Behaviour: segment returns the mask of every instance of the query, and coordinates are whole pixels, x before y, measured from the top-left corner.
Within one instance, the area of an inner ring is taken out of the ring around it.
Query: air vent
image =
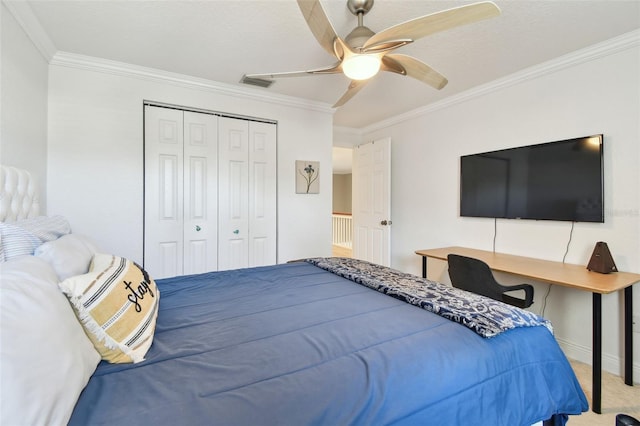
[[[266,88],[270,87],[274,82],[273,80],[270,80],[258,78],[254,78],[243,75],[241,82],[245,84]]]

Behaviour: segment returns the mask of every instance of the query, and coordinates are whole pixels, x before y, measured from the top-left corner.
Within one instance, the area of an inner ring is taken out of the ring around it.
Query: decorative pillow
[[[32,255],[34,251],[42,242],[39,238],[29,231],[13,223],[0,223],[0,230],[2,247],[0,250],[3,254],[3,261],[7,261],[15,257],[27,255]]]
[[[21,220],[14,222],[4,222],[0,223],[1,244],[0,251],[3,255],[0,261],[7,261],[14,257],[25,255],[32,255],[37,247],[41,244],[48,241],[52,241],[71,232],[70,226],[67,220],[61,216],[40,216],[35,218]]]
[[[44,243],[35,249],[34,255],[43,259],[50,263],[56,272],[60,282],[70,277],[87,273],[93,256],[97,251],[94,244],[86,237],[74,233],[65,235],[56,240]]]
[[[61,289],[69,298],[89,337],[104,360],[114,363],[136,363],[144,360],[144,356],[152,343],[160,296],[154,281],[145,271],[133,262],[121,257],[99,253],[94,256],[87,274],[68,278],[59,284]]]
[[[99,362],[100,357],[78,321],[68,301],[58,288],[56,273],[46,261],[32,256],[23,256],[0,264],[0,322],[2,326],[2,342],[0,348],[0,398],[2,407],[0,411],[0,425],[60,425],[67,424],[79,396]]]
[[[39,216],[34,218],[21,220],[14,222],[14,224],[30,232],[43,242],[51,241],[57,239],[62,236],[71,233],[71,228],[69,222],[63,216],[57,215],[52,216]]]

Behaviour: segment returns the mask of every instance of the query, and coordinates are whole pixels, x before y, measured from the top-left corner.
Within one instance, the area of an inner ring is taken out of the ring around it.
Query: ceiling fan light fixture
[[[359,54],[355,54],[345,59],[342,63],[342,68],[345,75],[352,80],[366,80],[376,75],[380,69],[381,63],[379,57],[375,55]]]

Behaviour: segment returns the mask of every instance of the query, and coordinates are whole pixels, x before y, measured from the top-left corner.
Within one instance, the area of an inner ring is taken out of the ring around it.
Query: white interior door
[[[219,223],[218,270],[224,270],[249,267],[249,220],[248,161],[249,126],[246,120],[222,117],[219,120],[219,130],[218,149],[219,159]]]
[[[353,257],[390,267],[390,239],[391,235],[390,198],[390,155],[391,139],[387,138],[355,147],[353,155],[352,194],[353,201],[352,214],[354,234],[353,249]]]
[[[144,218],[144,267],[154,279],[182,275],[183,267],[183,112],[178,110],[149,106],[145,106],[145,170],[144,175],[145,183]]]
[[[250,237],[249,248],[249,266],[257,266],[272,265],[277,263],[276,255],[277,239],[276,227],[277,223],[276,213],[277,187],[276,164],[276,125],[268,123],[249,122],[249,233]]]
[[[183,274],[194,274],[217,270],[218,252],[217,254],[218,219],[217,215],[218,191],[217,177],[218,117],[210,114],[190,112],[184,112],[184,210],[183,245],[184,249]]]

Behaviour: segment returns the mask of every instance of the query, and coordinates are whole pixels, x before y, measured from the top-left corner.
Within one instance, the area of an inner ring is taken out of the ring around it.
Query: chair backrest
[[[495,279],[488,265],[483,261],[473,258],[452,254],[448,254],[449,275],[453,286],[461,289],[486,296],[496,300],[502,301],[502,289]]]

